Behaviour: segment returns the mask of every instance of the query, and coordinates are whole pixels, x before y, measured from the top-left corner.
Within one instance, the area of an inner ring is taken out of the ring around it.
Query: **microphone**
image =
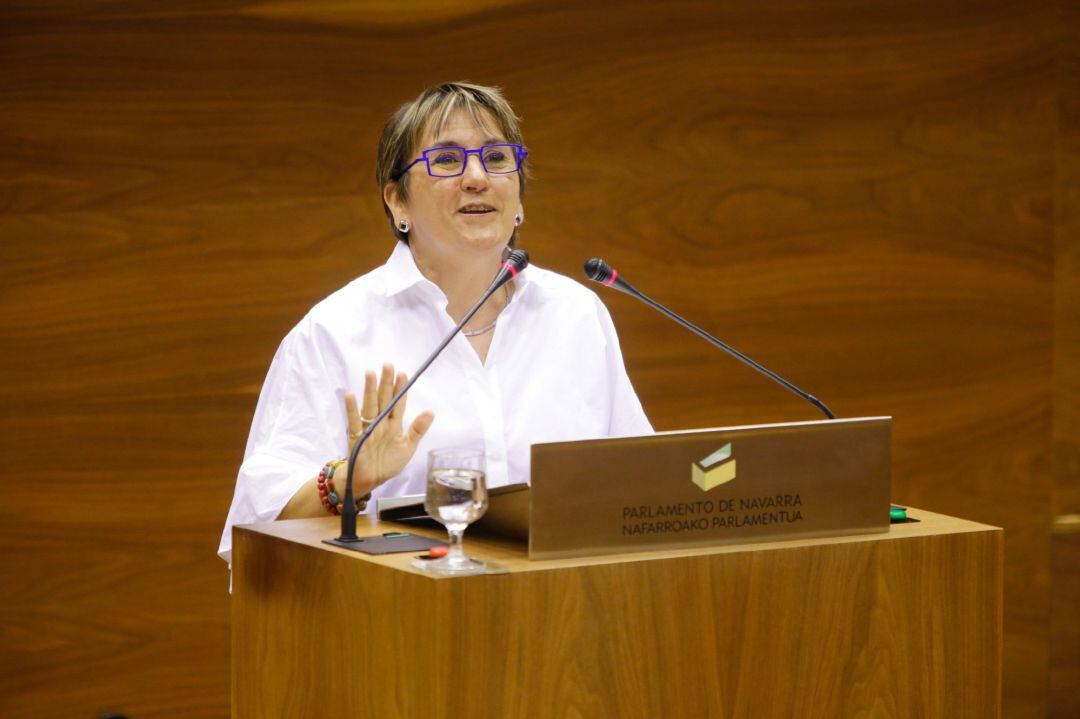
[[[349,456],[346,486],[341,515],[341,535],[334,540],[326,540],[332,544],[346,545],[361,541],[356,532],[357,511],[353,489],[353,479],[354,469],[361,447],[375,429],[445,348],[453,338],[473,316],[490,296],[530,264],[528,253],[520,249],[513,249],[506,257],[490,286],[434,351],[414,373],[405,385],[362,433],[353,448]]]
[[[702,338],[773,380],[812,404],[822,411],[828,419],[835,419],[835,415],[822,402],[766,368],[640,292],[619,275],[618,271],[610,266],[602,258],[592,258],[585,262],[584,269],[586,276],[590,279],[634,297],[655,309]]]

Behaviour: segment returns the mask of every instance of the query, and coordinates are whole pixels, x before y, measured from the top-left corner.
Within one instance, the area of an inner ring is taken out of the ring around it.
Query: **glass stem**
[[[464,528],[452,529],[448,528],[449,540],[449,550],[446,558],[448,563],[459,563],[465,560],[462,544]]]

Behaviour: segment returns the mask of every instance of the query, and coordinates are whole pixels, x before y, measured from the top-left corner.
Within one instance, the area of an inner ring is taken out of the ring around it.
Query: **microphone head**
[[[612,268],[602,258],[591,258],[585,262],[584,271],[588,279],[602,283],[607,283],[611,278],[613,274]]]
[[[519,248],[510,251],[506,258],[505,263],[509,265],[513,270],[515,275],[527,267],[529,263],[529,254],[524,250]]]

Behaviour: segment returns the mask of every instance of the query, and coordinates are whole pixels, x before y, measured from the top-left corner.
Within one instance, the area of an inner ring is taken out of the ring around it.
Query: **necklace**
[[[495,327],[498,320],[498,315],[496,319],[486,326],[472,330],[462,330],[462,334],[468,337],[475,337],[486,333],[490,331]],[[503,285],[504,293],[504,310],[510,301],[508,286],[509,283]]]

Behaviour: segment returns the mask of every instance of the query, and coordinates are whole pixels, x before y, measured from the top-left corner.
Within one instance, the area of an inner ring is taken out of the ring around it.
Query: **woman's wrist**
[[[338,515],[343,511],[348,480],[347,459],[339,459],[327,462],[320,471],[316,479],[316,489],[321,503],[325,510],[334,515]],[[365,490],[354,483],[353,494],[357,511],[364,511],[371,496],[371,489]]]
[[[354,470],[353,483],[354,495],[359,496],[370,494],[374,489],[382,484],[385,480],[374,476],[370,476],[361,469],[363,463],[362,459],[358,458],[353,469]],[[343,496],[348,476],[348,465],[346,459],[343,465],[335,472],[335,483],[340,489]]]

